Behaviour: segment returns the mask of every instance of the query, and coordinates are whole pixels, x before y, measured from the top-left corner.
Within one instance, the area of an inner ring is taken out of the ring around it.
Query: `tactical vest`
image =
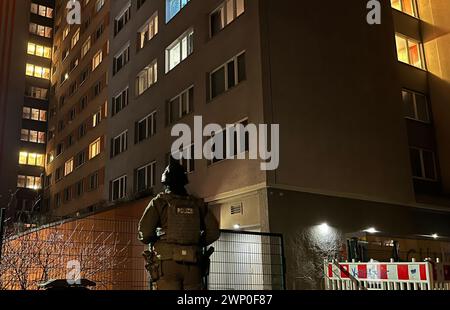
[[[166,196],[165,198],[167,202],[167,227],[165,230],[165,241],[169,243],[184,245],[197,245],[200,243],[201,223],[201,218],[199,202],[195,198],[187,197],[174,197]]]

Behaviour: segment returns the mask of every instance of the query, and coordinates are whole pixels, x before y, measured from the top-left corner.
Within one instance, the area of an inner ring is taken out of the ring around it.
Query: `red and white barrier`
[[[378,262],[362,263],[340,263],[334,262],[325,264],[325,284],[327,290],[356,290],[360,289],[377,290],[431,290],[436,289],[433,274],[433,268],[430,262],[393,263],[382,263]],[[446,269],[448,274],[450,271]]]

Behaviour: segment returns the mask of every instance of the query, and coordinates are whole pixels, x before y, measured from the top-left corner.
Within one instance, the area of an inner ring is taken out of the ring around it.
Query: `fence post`
[[[6,210],[5,208],[1,208],[0,211],[0,263],[2,259],[2,256],[3,242],[4,234],[4,226],[6,214]]]

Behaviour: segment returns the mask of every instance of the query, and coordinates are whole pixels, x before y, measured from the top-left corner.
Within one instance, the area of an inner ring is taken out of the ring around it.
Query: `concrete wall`
[[[265,85],[268,89],[265,93],[266,120],[281,124],[280,168],[269,176],[269,183],[294,187],[300,190],[336,193],[373,199],[408,203],[414,199],[409,159],[407,139],[401,104],[400,85],[396,69],[396,59],[392,15],[390,6],[385,3],[382,13],[383,23],[377,26],[369,26],[366,22],[366,3],[358,0],[339,2],[327,1],[326,7],[322,2],[304,2],[289,0],[280,5],[278,1],[261,1],[264,49],[263,54]]]
[[[447,213],[421,209],[342,198],[274,189],[268,188],[270,231],[276,233],[282,233],[285,237],[288,289],[321,289],[323,272],[323,259],[337,258],[344,251],[346,234],[360,232],[373,226],[383,234],[390,236],[395,240],[399,236],[419,239],[437,233],[442,236],[450,236],[450,215]],[[321,227],[325,222],[329,227]],[[383,259],[388,260],[389,256]]]
[[[448,17],[450,14],[450,4],[444,0],[418,0],[420,11],[419,11],[422,22],[421,26],[427,64],[429,73],[428,78],[430,96],[433,112],[434,123],[436,134],[437,146],[443,190],[446,195],[450,195],[450,145],[448,142],[450,138],[450,129],[448,125],[450,121],[450,105],[449,107],[450,95],[450,21]]]

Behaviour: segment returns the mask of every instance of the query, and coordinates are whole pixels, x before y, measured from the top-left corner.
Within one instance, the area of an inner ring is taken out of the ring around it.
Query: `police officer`
[[[219,225],[213,214],[209,212],[203,201],[188,194],[185,187],[188,183],[186,171],[178,162],[172,161],[162,175],[162,182],[165,186],[165,190],[152,200],[145,211],[139,225],[139,239],[146,244],[150,244],[150,261],[147,266],[157,290],[202,290],[202,281],[204,266],[204,258],[202,254],[202,249],[216,241],[220,237]]]

